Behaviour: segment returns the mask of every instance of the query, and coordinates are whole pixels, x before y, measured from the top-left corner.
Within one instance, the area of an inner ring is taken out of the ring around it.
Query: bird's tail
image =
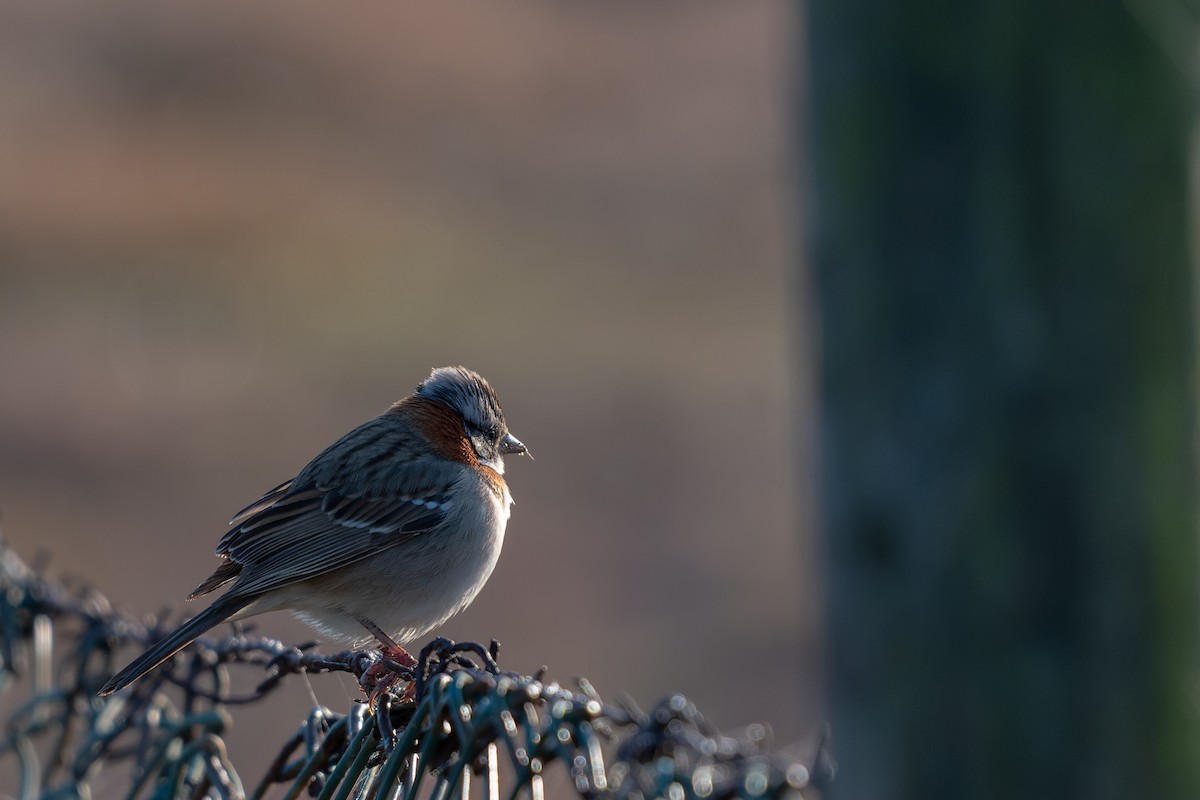
[[[188,645],[199,636],[249,604],[253,598],[224,596],[209,607],[154,644],[140,656],[110,679],[100,691],[99,696],[106,696],[123,688],[149,672]]]

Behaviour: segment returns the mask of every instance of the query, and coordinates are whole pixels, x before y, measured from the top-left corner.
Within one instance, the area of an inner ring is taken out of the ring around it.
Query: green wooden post
[[[830,700],[834,755],[841,768],[830,798],[880,798],[1200,798],[1195,375],[1192,269],[1189,257],[1188,164],[1198,75],[1193,28],[1158,27],[1161,11],[1196,13],[1195,4],[1147,0],[1043,3],[1030,0],[840,0],[808,4],[809,79],[806,238],[819,309],[823,514],[829,560]]]

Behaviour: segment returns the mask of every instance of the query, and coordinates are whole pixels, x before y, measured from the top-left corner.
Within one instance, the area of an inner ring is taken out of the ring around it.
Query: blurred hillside
[[[814,593],[806,553],[808,478],[796,465],[794,443],[809,438],[804,378],[794,376],[788,153],[794,22],[785,2],[413,4],[115,3],[91,6],[22,0],[0,10],[0,384],[0,499],[6,535],[25,557],[47,550],[55,573],[81,575],[128,609],[150,612],[179,601],[215,564],[211,553],[231,513],[296,470],[337,436],[405,394],[436,364],[466,363],[496,385],[513,429],[538,458],[512,462],[508,474],[517,502],[500,566],[476,604],[442,631],[453,638],[500,639],[504,666],[530,672],[546,662],[555,678],[586,674],[608,696],[623,690],[645,704],[680,689],[725,728],[769,720],[782,743],[800,737],[806,723]],[[292,729],[295,707],[280,699],[273,734],[241,727],[232,744],[247,751]],[[258,629],[297,642],[311,634],[286,616],[264,617]],[[322,703],[343,706],[353,689],[326,677],[311,682]],[[752,684],[725,679],[732,660],[758,663]]]

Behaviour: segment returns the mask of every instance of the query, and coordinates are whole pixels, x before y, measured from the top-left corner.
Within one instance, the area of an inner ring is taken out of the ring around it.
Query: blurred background
[[[92,583],[135,614],[171,609],[216,563],[211,553],[231,513],[294,472],[330,441],[407,393],[436,365],[465,363],[496,385],[514,431],[538,457],[509,465],[516,505],[499,568],[475,605],[441,632],[456,639],[501,640],[503,666],[567,681],[584,674],[609,698],[625,691],[644,705],[681,690],[724,730],[766,721],[781,748],[831,722],[840,771],[829,798],[1194,798],[1200,791],[1200,550],[1197,546],[1195,160],[1200,2],[1101,0],[1080,10],[1022,0],[889,0],[450,4],[110,3],[97,7],[17,0],[0,11],[0,496],[4,534],[27,560],[44,553],[52,574]],[[344,709],[358,692],[343,679],[320,676],[239,717],[229,744],[235,761],[254,774],[313,700]],[[312,634],[282,614],[258,621],[259,631],[298,643]]]
[[[794,343],[807,325],[792,274],[792,109],[798,27],[788,2],[405,4],[153,3],[124,0],[94,6],[21,0],[5,4],[0,40],[0,499],[4,534],[23,557],[47,553],[52,575],[80,577],[135,614],[173,607],[216,565],[212,552],[231,513],[294,472],[333,439],[406,394],[435,366],[461,363],[483,372],[498,390],[512,428],[538,458],[508,467],[516,504],[499,569],[475,604],[441,631],[452,638],[502,641],[502,666],[527,673],[545,664],[557,680],[585,674],[606,697],[625,691],[644,705],[681,690],[723,728],[769,722],[780,745],[802,738],[814,720],[816,602],[810,549],[811,474],[794,446],[810,439],[808,361]],[[306,690],[295,686],[230,737],[235,763],[268,757],[308,705]],[[342,708],[356,692],[347,682],[321,676],[310,683],[320,702]],[[284,614],[259,619],[259,631],[298,643],[312,635]]]

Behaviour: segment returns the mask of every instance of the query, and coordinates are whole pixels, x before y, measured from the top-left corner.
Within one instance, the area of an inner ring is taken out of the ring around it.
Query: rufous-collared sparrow
[[[512,502],[503,474],[503,456],[527,454],[525,446],[511,435],[493,389],[480,375],[461,366],[435,369],[411,395],[334,442],[299,472],[238,513],[216,550],[223,563],[187,599],[191,599],[233,582],[229,590],[206,609],[152,646],[102,687],[101,696],[117,691],[150,671],[218,623],[287,608],[326,634],[358,645],[378,637],[388,655],[412,661],[400,646],[439,626],[474,600],[497,563]]]

